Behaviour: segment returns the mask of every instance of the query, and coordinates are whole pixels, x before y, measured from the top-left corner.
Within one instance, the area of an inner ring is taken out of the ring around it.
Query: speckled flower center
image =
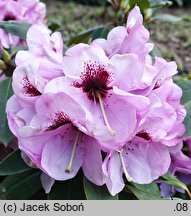
[[[16,17],[11,13],[7,13],[4,17],[3,21],[5,21],[16,20]]]
[[[39,90],[32,84],[30,82],[27,75],[23,77],[23,87],[25,91],[26,94],[33,97],[35,96],[39,96],[41,95],[41,91],[40,93]]]
[[[78,82],[74,83],[74,86],[78,88],[82,88],[83,92],[87,94],[87,97],[91,100],[98,102],[97,92],[98,94],[98,91],[101,96],[101,98],[105,98],[109,89],[111,89],[111,87],[109,87],[110,79],[110,73],[106,70],[105,66],[95,62],[94,62],[89,61],[84,63],[84,70],[81,75],[80,77],[82,81],[81,83]]]

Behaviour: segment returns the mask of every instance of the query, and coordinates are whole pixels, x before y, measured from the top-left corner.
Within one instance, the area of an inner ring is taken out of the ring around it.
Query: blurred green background
[[[161,55],[168,60],[174,60],[177,62],[180,74],[191,73],[191,0],[173,0],[171,4],[168,3],[171,1],[151,0],[152,4],[162,4],[157,10],[155,14],[156,7],[154,5],[152,9],[144,9],[145,23],[146,27],[150,30],[151,35],[151,39],[155,44],[156,49],[158,55]],[[53,30],[57,30],[62,32],[65,42],[69,38],[86,30],[93,27],[106,25],[110,28],[116,25],[125,25],[125,19],[120,19],[116,20],[116,8],[112,7],[110,3],[105,0],[47,0],[43,2],[47,3],[47,18],[49,27]],[[137,3],[146,5],[148,0],[142,1],[138,0]],[[118,16],[120,16],[118,10]]]

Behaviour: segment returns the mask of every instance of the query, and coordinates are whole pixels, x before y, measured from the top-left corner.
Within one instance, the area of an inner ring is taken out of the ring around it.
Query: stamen
[[[125,164],[122,154],[122,152],[119,152],[119,154],[122,166],[125,176],[127,180],[127,181],[131,182],[133,179],[134,178],[130,177],[125,166]]]
[[[65,171],[66,173],[70,173],[72,169],[72,166],[73,162],[76,149],[77,145],[79,141],[80,135],[80,133],[82,132],[78,131],[75,139],[72,151],[71,157],[67,167]]]
[[[11,46],[12,47],[14,43],[13,44],[13,39],[11,34],[9,32],[8,34],[9,42]]]
[[[97,91],[96,90],[96,94],[98,98],[100,106],[104,120],[107,127],[110,133],[114,136],[117,132],[111,128],[111,127],[108,121],[104,108],[101,96],[99,92]]]

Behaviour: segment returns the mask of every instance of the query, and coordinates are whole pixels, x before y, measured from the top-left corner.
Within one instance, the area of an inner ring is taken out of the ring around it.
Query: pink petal
[[[133,182],[141,184],[148,184],[155,180],[160,176],[161,176],[167,172],[170,165],[170,156],[167,147],[160,143],[148,142],[140,138],[136,138],[130,142],[124,147],[123,154],[124,159],[127,171],[129,175],[133,178]]]
[[[120,159],[118,154],[109,155],[109,153],[105,160],[103,164],[103,168],[104,172],[107,177],[106,180],[106,184],[108,189],[110,193],[114,196],[121,191],[122,191],[125,185],[122,176],[123,172]]]
[[[86,136],[85,141],[84,140],[86,147],[86,152],[84,157],[84,161],[82,167],[84,174],[88,180],[94,183],[95,184],[100,186],[104,184],[104,177],[102,169],[102,160],[100,144],[96,141],[96,139]]]
[[[74,177],[77,173],[83,163],[84,152],[82,139],[81,141],[79,141],[75,154],[71,172],[69,173],[66,172],[66,169],[69,163],[69,161],[71,157],[74,141],[76,134],[77,131],[71,132],[69,129],[69,132],[65,134],[65,136],[58,135],[47,141],[43,149],[41,159],[41,165],[43,170],[45,170],[48,175],[57,180],[66,180]]]

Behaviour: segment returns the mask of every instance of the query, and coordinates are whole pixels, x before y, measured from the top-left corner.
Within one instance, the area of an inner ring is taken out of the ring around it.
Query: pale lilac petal
[[[47,121],[44,122],[47,124],[47,128],[50,122],[55,120],[56,116],[60,113],[60,114],[67,115],[72,123],[82,131],[88,133],[88,129],[86,127],[86,122],[89,126],[91,119],[90,114],[83,109],[82,106],[66,94],[62,93],[52,94],[54,93],[47,93],[40,97],[36,102],[35,106],[36,112],[40,115],[45,116],[50,119],[47,123]],[[39,120],[37,119],[34,121],[36,122]],[[32,124],[35,125],[35,123]]]
[[[42,172],[40,177],[42,185],[45,191],[45,193],[48,193],[46,194],[50,193],[51,189],[55,182],[55,180],[49,176]]]
[[[101,47],[105,52],[107,56],[111,55],[109,54],[112,53],[112,50],[109,45],[107,40],[102,38],[98,38],[98,39],[93,40],[91,44],[93,45],[97,45]]]
[[[30,159],[28,155],[24,152],[22,150],[21,155],[21,156],[25,163],[30,167],[34,168],[34,164],[33,163]]]
[[[77,173],[83,163],[83,159],[84,155],[85,152],[83,148],[83,144],[82,140],[77,144],[79,144],[76,149],[75,154],[74,160],[72,164],[72,169],[70,173],[66,172],[66,169],[69,163],[71,156],[75,138],[76,136],[76,131],[72,132],[70,131],[66,133],[64,137],[60,135],[53,137],[48,141],[46,143],[42,151],[41,159],[41,163],[42,169],[44,169],[48,175],[55,179],[60,180],[66,180],[74,177]]]
[[[65,75],[74,76],[79,77],[84,70],[84,63],[92,63],[94,64],[96,62],[100,64],[101,65],[107,66],[109,62],[109,60],[105,54],[104,50],[98,46],[94,45],[79,44],[67,50],[64,57],[63,64],[63,70]],[[75,60],[75,64],[73,63]]]
[[[122,175],[123,172],[121,162],[118,154],[116,153],[112,155],[108,155],[105,160],[103,164],[103,169],[104,173],[107,177],[106,178],[106,184],[108,189],[110,193],[114,196],[118,193],[122,191],[125,186]]]
[[[140,111],[140,112],[145,110],[149,107],[150,103],[149,99],[148,98],[141,95],[132,94],[128,92],[118,89],[118,87],[114,86],[113,88],[113,92],[121,98],[133,106],[136,110]]]
[[[168,171],[170,164],[170,155],[168,151],[167,147],[160,143],[148,142],[140,138],[135,138],[134,140],[130,142],[126,145],[125,146],[123,150],[123,156],[128,174],[129,174],[129,176],[133,178],[133,182],[141,184],[148,184],[155,180],[159,177],[163,175]]]
[[[130,53],[134,53],[140,56],[140,57],[144,57],[146,53],[145,52],[147,49],[147,47],[144,47],[145,45],[148,41],[150,36],[148,30],[143,26],[140,26],[133,28],[129,34],[121,45],[119,50],[120,50],[119,54]]]
[[[38,68],[39,66],[38,61],[36,64],[32,64],[28,62],[26,62],[20,67],[16,67],[18,68],[14,71],[13,78],[13,89],[16,95],[21,99],[23,104],[30,104],[34,102],[38,96],[40,96],[43,91],[46,82],[38,73]],[[18,81],[19,79],[19,83]]]
[[[134,90],[138,88],[142,88],[142,84],[141,81],[143,74],[144,68],[143,64],[139,59],[137,55],[133,54],[126,54],[124,55],[116,55],[112,56],[111,61],[111,63],[113,67],[113,71],[115,75],[115,79],[113,82],[113,84],[117,86],[118,88],[123,90],[126,91],[130,91]]]
[[[128,17],[126,26],[128,30],[131,30],[134,26],[141,25],[143,22],[143,17],[138,6],[135,6],[131,12],[130,12]]]
[[[84,174],[85,175],[87,179],[95,184],[100,186],[104,184],[104,177],[102,169],[102,158],[100,145],[96,140],[96,139],[86,136],[84,141],[86,144],[86,152],[84,157],[84,161],[82,167]]]

